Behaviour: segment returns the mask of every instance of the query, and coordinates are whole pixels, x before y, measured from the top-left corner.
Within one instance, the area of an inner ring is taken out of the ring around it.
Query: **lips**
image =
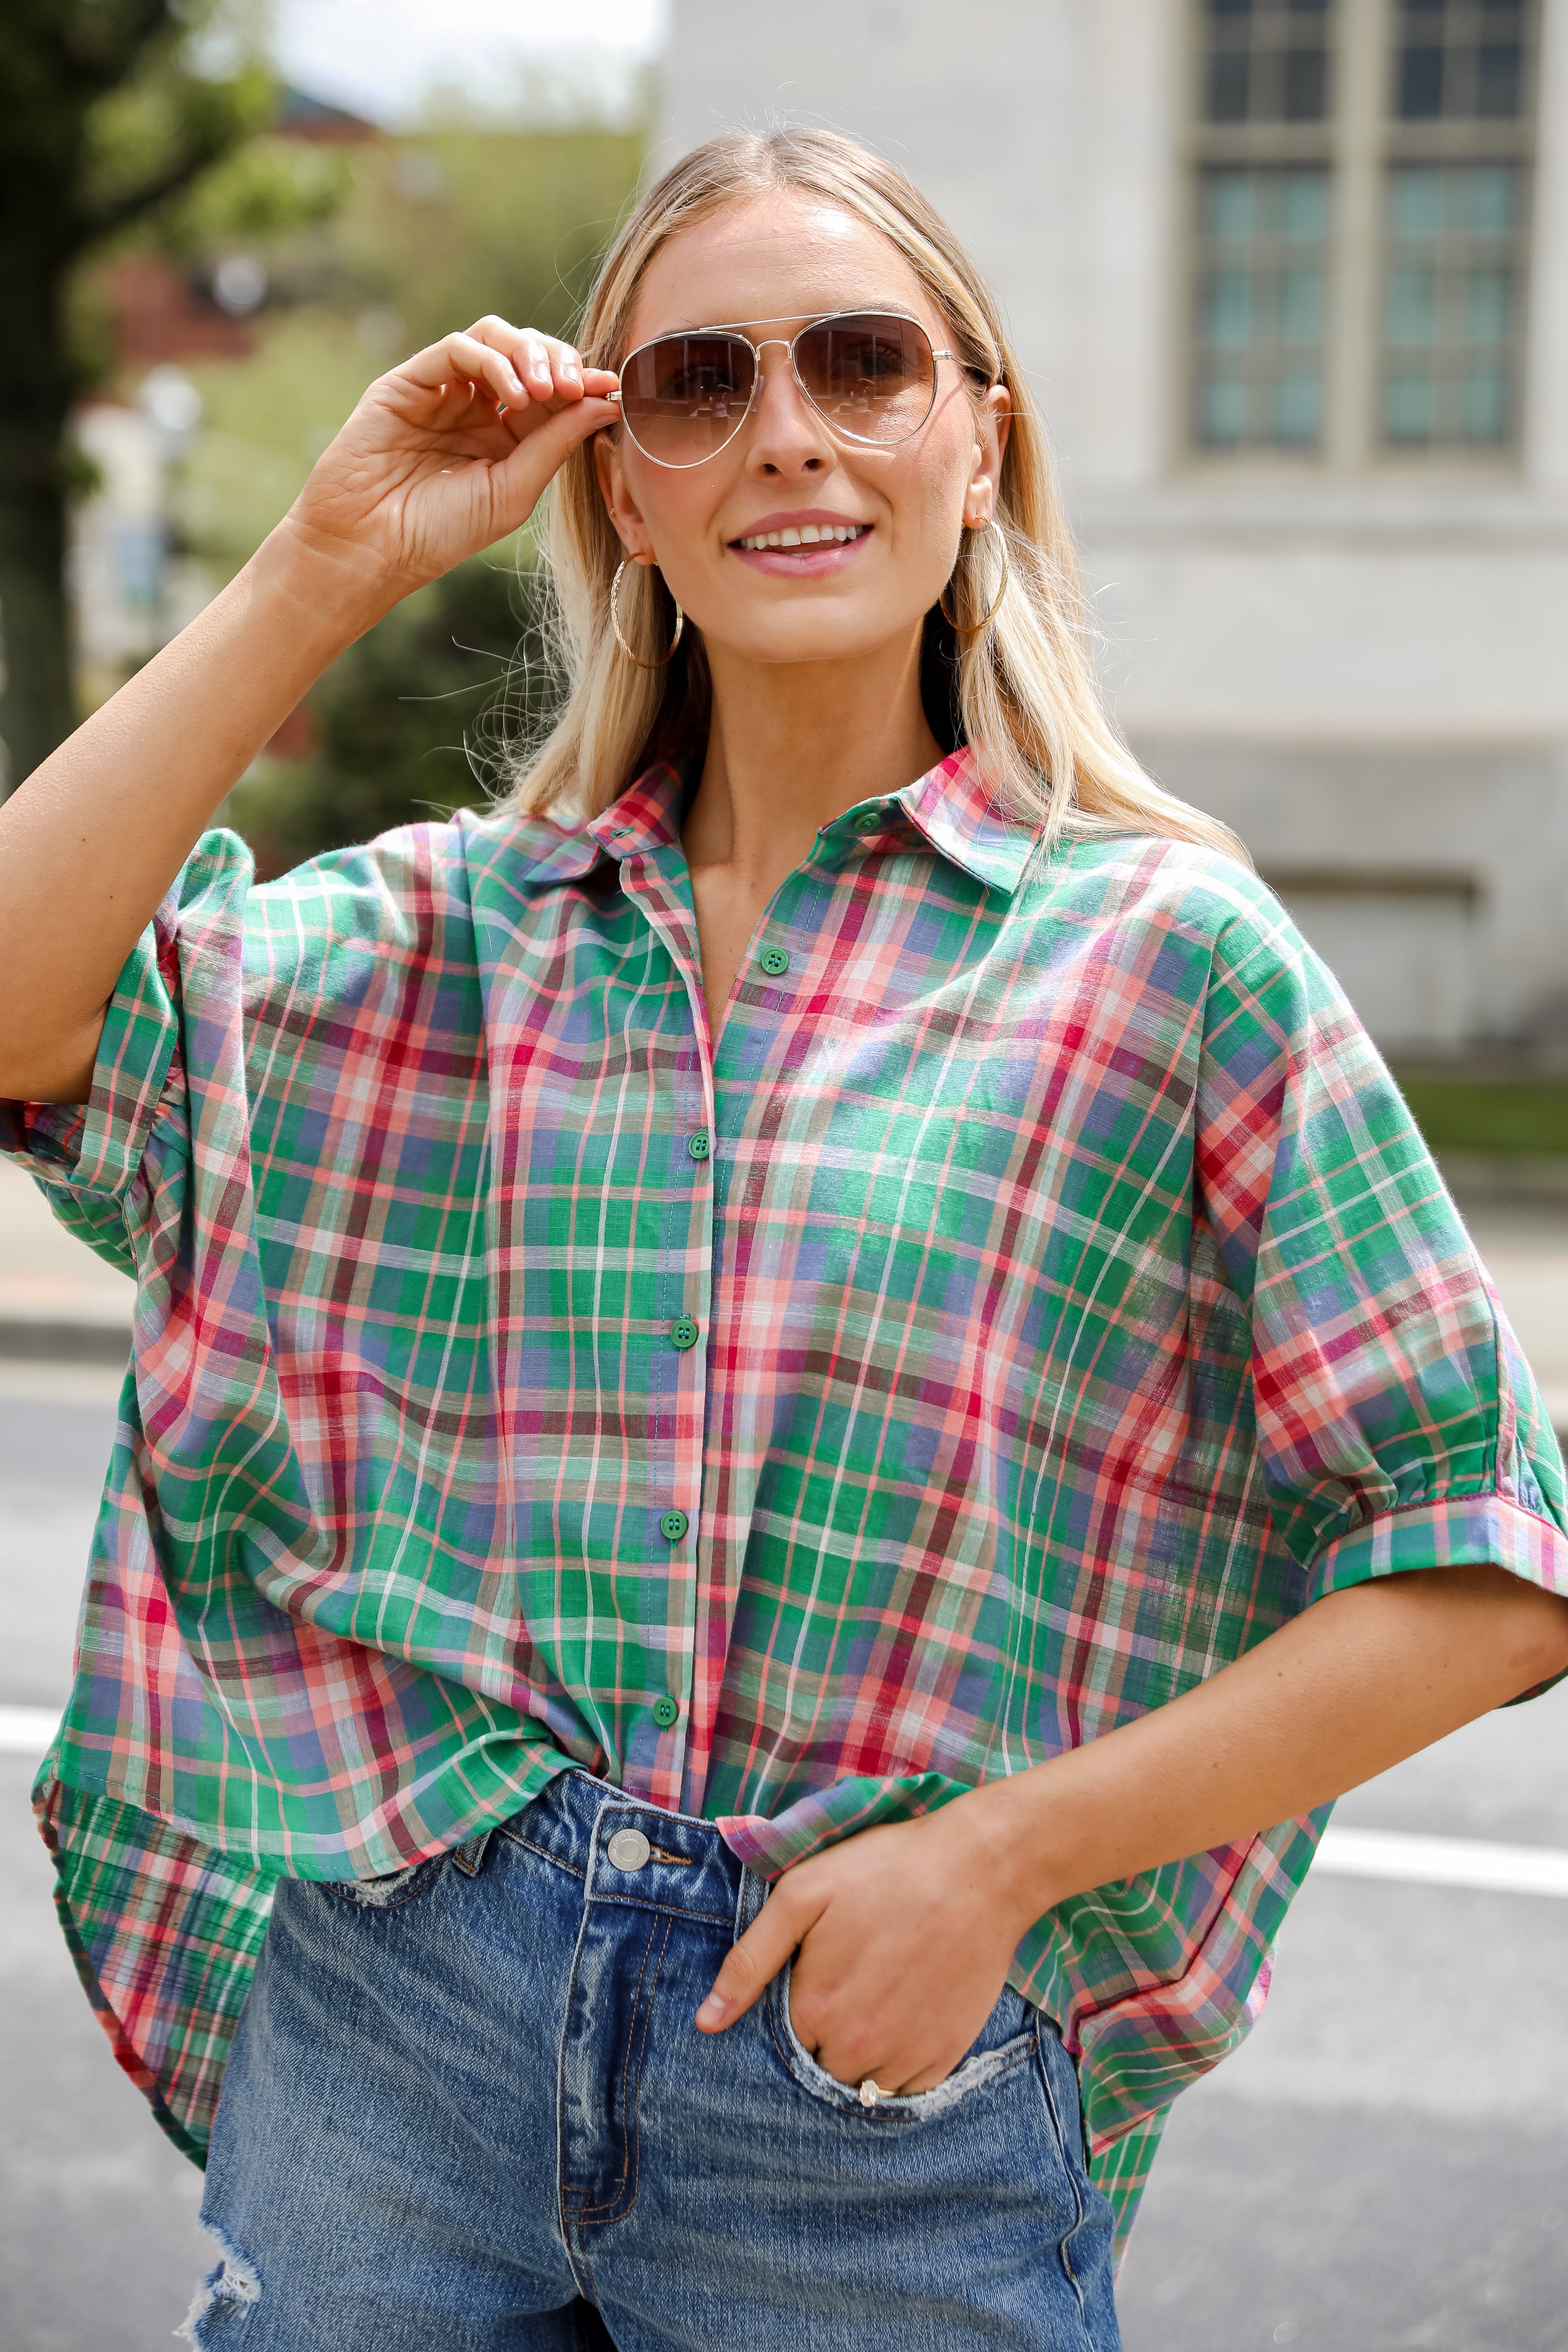
[[[778,511],[762,516],[728,541],[729,551],[752,568],[779,576],[810,577],[842,568],[872,534],[873,525],[832,509],[812,509]]]
[[[763,544],[774,548],[830,543],[848,543],[872,528],[861,519],[832,509],[813,508],[773,511],[760,516],[730,541],[730,546],[746,546],[755,549]]]

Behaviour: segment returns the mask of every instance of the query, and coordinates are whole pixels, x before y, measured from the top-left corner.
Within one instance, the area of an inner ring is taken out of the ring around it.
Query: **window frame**
[[[1327,116],[1322,123],[1206,121],[1208,0],[1185,0],[1182,136],[1176,142],[1174,275],[1178,295],[1168,430],[1170,472],[1212,483],[1254,479],[1313,482],[1372,473],[1395,481],[1511,482],[1527,466],[1540,112],[1542,0],[1526,0],[1523,107],[1516,118],[1396,120],[1401,0],[1332,0]],[[1518,268],[1512,366],[1514,415],[1508,442],[1469,446],[1452,441],[1402,446],[1385,438],[1385,309],[1393,254],[1387,224],[1392,170],[1400,163],[1511,163],[1521,170],[1521,214],[1513,248]],[[1297,163],[1322,165],[1328,173],[1322,431],[1314,445],[1206,446],[1197,436],[1202,190],[1206,173],[1220,165],[1271,170]]]

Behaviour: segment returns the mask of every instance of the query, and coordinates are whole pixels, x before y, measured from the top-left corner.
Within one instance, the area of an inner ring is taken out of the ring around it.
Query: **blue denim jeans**
[[[486,1838],[369,1885],[284,1881],[222,2090],[202,2217],[225,2251],[186,2323],[187,2340],[207,2352],[512,2352],[612,2345],[628,2352],[1117,2352],[1108,2206],[1085,2174],[1074,2069],[1045,2018],[1007,1990],[965,2062],[936,2090],[869,2106],[816,2063],[791,2029],[787,1976],[725,2034],[700,2036],[692,2020],[728,1945],[766,1895],[707,1823],[657,1810],[573,1771]]]

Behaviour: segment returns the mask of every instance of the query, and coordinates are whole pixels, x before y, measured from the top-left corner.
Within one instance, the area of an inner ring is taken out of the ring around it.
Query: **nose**
[[[749,436],[747,468],[756,478],[823,478],[836,467],[837,457],[823,422],[802,394],[790,364],[787,342],[771,340],[758,346],[759,377]]]

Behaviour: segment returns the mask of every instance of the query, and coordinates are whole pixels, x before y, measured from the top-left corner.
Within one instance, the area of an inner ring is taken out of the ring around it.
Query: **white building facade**
[[[1388,1047],[1440,1054],[1498,1040],[1568,1045],[1568,0],[972,0],[959,12],[935,0],[799,0],[780,11],[674,0],[657,164],[720,128],[781,118],[825,122],[867,139],[905,166],[950,217],[998,290],[1052,432],[1105,643],[1105,673],[1120,723],[1162,782],[1233,824]]]

